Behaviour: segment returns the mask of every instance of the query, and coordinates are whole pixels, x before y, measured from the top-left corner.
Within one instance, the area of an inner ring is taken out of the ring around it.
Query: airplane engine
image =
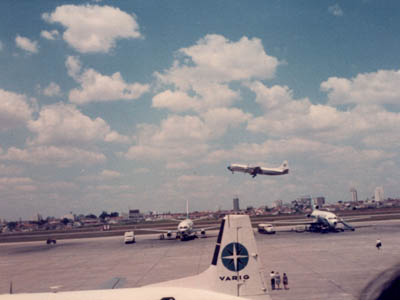
[[[169,239],[172,235],[172,232],[170,231],[167,232],[167,236]]]
[[[206,231],[203,229],[201,229],[200,234],[201,232],[201,237],[206,237]]]

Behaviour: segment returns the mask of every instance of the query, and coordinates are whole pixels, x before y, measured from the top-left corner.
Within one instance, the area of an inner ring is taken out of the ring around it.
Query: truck
[[[129,231],[124,233],[124,243],[127,244],[131,243],[135,243],[135,236],[134,231]]]
[[[276,232],[272,224],[258,224],[257,229],[258,227],[258,231],[259,233],[268,234],[275,234]]]

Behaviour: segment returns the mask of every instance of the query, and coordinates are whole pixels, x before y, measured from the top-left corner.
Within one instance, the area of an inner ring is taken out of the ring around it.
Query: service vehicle
[[[131,243],[135,243],[135,236],[134,231],[129,231],[124,233],[124,243],[126,244]]]
[[[258,231],[259,233],[268,234],[275,234],[276,232],[272,224],[258,224]]]

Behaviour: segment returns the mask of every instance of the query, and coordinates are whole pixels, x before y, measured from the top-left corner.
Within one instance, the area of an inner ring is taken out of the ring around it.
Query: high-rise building
[[[375,201],[380,202],[382,202],[384,199],[384,191],[382,186],[379,186],[375,188]]]
[[[325,203],[325,198],[321,196],[319,197],[314,197],[312,200],[314,205],[315,205],[321,208]]]
[[[239,203],[239,198],[237,197],[236,196],[233,200],[233,209],[234,211],[238,211],[240,210]]]
[[[129,220],[133,221],[134,222],[140,222],[144,220],[144,216],[140,211],[139,209],[130,209],[129,212]]]
[[[299,204],[303,205],[303,207],[311,207],[312,200],[311,196],[306,195],[304,196],[300,196],[297,200]]]
[[[273,202],[273,207],[276,208],[281,208],[283,205],[283,201],[281,200],[277,200]]]
[[[355,202],[359,201],[358,200],[357,191],[355,188],[351,188],[350,191],[352,197],[352,201]]]

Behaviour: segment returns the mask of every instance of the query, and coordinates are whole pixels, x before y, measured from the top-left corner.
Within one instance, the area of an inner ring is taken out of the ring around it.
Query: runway
[[[97,289],[110,287],[111,282],[119,282],[118,287],[137,287],[157,282],[198,274],[209,266],[216,239],[216,232],[212,232],[207,238],[184,242],[177,240],[158,240],[156,235],[137,236],[137,243],[128,245],[123,244],[122,237],[114,237],[62,240],[55,245],[46,245],[44,241],[35,242],[0,244],[0,293],[8,293],[11,280],[14,293],[33,292],[46,292],[57,286],[59,291]],[[357,299],[361,289],[380,272],[400,262],[400,222],[395,220],[363,223],[366,227],[357,228],[355,232],[348,231],[331,234],[283,232],[278,231],[276,235],[263,235],[255,233],[258,248],[267,280],[271,270],[288,273],[290,290],[280,290],[270,291],[271,299]],[[382,239],[383,247],[378,251],[375,247],[376,238]]]

